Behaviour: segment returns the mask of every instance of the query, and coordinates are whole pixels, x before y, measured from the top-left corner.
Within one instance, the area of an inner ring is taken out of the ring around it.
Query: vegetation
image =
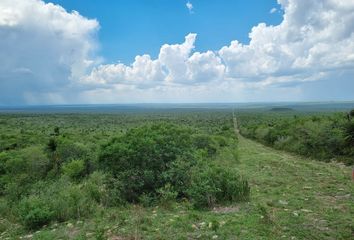
[[[354,119],[349,117],[353,110],[349,113],[296,113],[287,113],[281,114],[271,113],[239,113],[238,119],[242,135],[278,149],[289,151],[322,161],[326,161],[335,160],[343,162],[349,165],[354,164]]]
[[[168,205],[173,202],[188,201],[196,208],[211,208],[218,204],[228,204],[249,199],[249,185],[237,172],[218,167],[215,162],[218,155],[226,149],[236,149],[237,141],[232,129],[232,123],[229,112],[221,115],[200,113],[203,117],[197,119],[198,115],[188,113],[182,118],[172,115],[155,115],[142,117],[137,113],[129,115],[102,115],[91,122],[91,115],[1,115],[1,122],[0,187],[3,215],[15,222],[21,223],[26,229],[37,229],[48,224],[93,216],[98,210],[138,203],[145,206],[152,206],[157,204]],[[81,124],[77,124],[78,119]]]
[[[350,239],[353,233],[353,188],[350,177],[351,168],[335,163],[322,163],[276,151],[235,134],[232,112],[228,110],[194,110],[146,111],[127,112],[116,114],[0,114],[0,239],[16,239],[20,238],[37,239],[172,239],[245,239]],[[266,122],[274,122],[273,129],[281,122],[298,123],[293,119],[302,119],[304,126],[315,126],[305,122],[318,118],[321,123],[337,120],[338,128],[328,128],[334,131],[340,129],[341,133],[350,133],[350,114],[296,114],[283,112],[238,112],[236,116],[243,134],[250,130],[254,120],[264,127]],[[350,158],[350,143],[354,138],[344,137],[344,145],[338,145],[339,153],[333,156],[341,159]],[[321,136],[322,127],[315,133]]]
[[[186,197],[194,202],[197,207],[213,206],[226,200],[247,200],[249,193],[248,185],[238,179],[235,172],[228,172],[222,168],[213,167],[209,158],[214,156],[221,147],[213,136],[197,134],[193,129],[172,124],[159,124],[147,125],[129,130],[125,134],[113,139],[102,147],[98,160],[100,169],[111,174],[114,180],[119,186],[117,190],[123,201],[135,203],[140,201],[142,197],[146,200],[146,196],[152,201],[158,201],[161,195],[166,194],[180,198]],[[225,139],[220,135],[219,139]]]

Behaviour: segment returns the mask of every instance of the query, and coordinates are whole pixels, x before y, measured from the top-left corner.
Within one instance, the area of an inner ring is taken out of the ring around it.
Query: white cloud
[[[269,12],[271,14],[275,13],[277,10],[278,9],[273,7]]]
[[[186,4],[187,10],[188,8],[189,13],[193,13],[193,7],[192,3],[188,1]]]
[[[50,3],[46,4],[38,0],[0,0],[0,100],[0,104],[16,104],[20,103],[31,102],[35,97],[43,94],[47,95],[51,92],[56,92],[66,88],[82,76],[86,74],[87,68],[95,62],[91,55],[96,48],[95,35],[99,25],[96,20],[89,20],[83,17],[77,12],[68,13],[62,7]]]
[[[82,78],[82,83],[87,84],[91,84],[95,87],[110,87],[115,84],[119,84],[134,85],[138,88],[154,87],[158,85],[162,86],[183,84],[190,85],[212,81],[219,80],[223,78],[225,67],[222,63],[221,59],[213,52],[209,51],[202,53],[196,52],[192,53],[197,34],[190,33],[185,37],[185,41],[181,44],[172,44],[174,45],[164,44],[161,48],[157,59],[153,60],[149,55],[137,56],[132,65],[128,66],[120,63],[116,64],[101,65],[94,69],[89,76]]]
[[[175,81],[182,80],[187,78],[187,66],[186,62],[191,52],[194,48],[194,43],[196,38],[196,34],[190,34],[185,37],[185,42],[182,44],[177,44],[171,45],[165,44],[161,47],[158,59],[168,70],[168,74],[166,78],[167,81]]]
[[[283,20],[279,25],[271,26],[261,23],[251,29],[249,34],[250,42],[246,45],[235,40],[217,51],[195,52],[196,34],[189,33],[183,42],[178,44],[163,44],[157,58],[153,59],[150,55],[137,55],[132,65],[118,64],[95,64],[91,54],[95,47],[94,35],[99,25],[95,20],[88,20],[75,12],[68,13],[60,7],[37,0],[1,0],[0,5],[0,41],[0,82],[1,92],[0,103],[11,100],[11,93],[15,92],[15,100],[21,96],[29,101],[34,102],[44,99],[55,102],[107,102],[206,101],[295,100],[309,98],[309,92],[305,87],[324,89],[322,83],[332,86],[335,80],[345,90],[353,86],[351,74],[354,67],[354,1],[336,0],[307,1],[303,0],[277,0],[284,12]],[[344,91],[347,97],[353,97],[348,91]],[[85,75],[92,65],[96,66]],[[44,89],[39,94],[37,89]]]
[[[193,52],[196,34],[188,34],[184,43],[172,45],[165,44],[161,48],[159,57],[152,61],[149,56],[143,56],[147,60],[143,63],[137,64],[137,60],[143,57],[139,56],[131,67],[120,64],[114,66],[119,69],[119,74],[115,74],[115,82],[135,84],[136,80],[143,82],[155,82],[151,87],[172,83],[189,85],[194,84],[207,84],[212,81],[229,81],[242,80],[242,82],[253,82],[248,86],[268,86],[294,82],[298,83],[323,79],[329,72],[354,68],[354,7],[350,1],[342,1],[338,4],[333,0],[322,0],[320,4],[309,1],[305,3],[297,0],[278,0],[284,10],[284,20],[278,26],[268,26],[263,22],[252,28],[249,34],[250,44],[242,44],[237,41],[232,41],[230,45],[222,47],[218,52]],[[104,67],[98,67],[89,77],[90,81],[95,81],[95,73],[102,72],[98,75],[104,75]],[[144,71],[143,77],[136,76],[140,71]]]
[[[113,83],[135,84],[145,86],[147,82],[150,87],[178,84],[193,85],[206,85],[214,81],[229,81],[249,83],[244,86],[257,87],[263,87],[267,86],[320,80],[326,77],[330,72],[354,68],[354,5],[348,1],[337,2],[333,0],[322,0],[320,4],[309,1],[297,0],[278,0],[285,12],[282,23],[276,26],[268,26],[263,22],[252,28],[249,34],[250,44],[243,44],[233,40],[229,46],[225,46],[216,52],[209,51],[200,53],[193,52],[196,34],[187,35],[184,43],[172,45],[165,44],[161,47],[159,57],[153,61],[148,55],[138,56],[132,66],[126,66],[122,64],[108,66],[115,69],[118,73],[108,76],[106,81]],[[105,67],[100,66],[88,78],[92,82],[104,82]],[[145,58],[144,64],[138,64],[139,58]]]
[[[220,56],[224,61],[227,68],[227,75],[231,77],[241,77],[248,81],[255,81],[278,82],[278,79],[301,82],[305,79],[322,79],[317,76],[325,76],[328,72],[346,69],[348,70],[354,68],[354,12],[353,4],[348,1],[342,1],[337,5],[335,0],[323,0],[320,5],[318,2],[296,0],[279,0],[285,12],[284,19],[280,25],[274,26],[268,26],[262,23],[254,27],[249,35],[251,40],[249,44],[243,45],[235,41],[228,46],[222,48],[219,52]]]

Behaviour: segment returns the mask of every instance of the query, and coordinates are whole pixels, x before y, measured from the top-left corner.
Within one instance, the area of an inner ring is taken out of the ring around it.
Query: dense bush
[[[212,207],[217,204],[230,203],[238,201],[244,201],[249,199],[250,189],[248,182],[242,179],[237,172],[231,170],[216,166],[207,165],[203,165],[198,167],[193,170],[191,177],[191,184],[188,186],[187,193],[193,204],[197,207]]]
[[[18,215],[27,228],[36,228],[53,221],[61,222],[62,221],[66,221],[70,219],[78,219],[89,215],[97,207],[100,202],[100,198],[105,196],[99,196],[101,190],[104,186],[101,181],[95,181],[91,178],[84,184],[79,184],[73,183],[65,177],[53,182],[39,182],[32,187],[31,192],[28,196],[21,199],[18,205]],[[93,178],[97,178],[97,176],[93,176]]]
[[[37,196],[30,196],[30,197],[23,198],[19,204],[19,210],[18,210],[20,218],[26,227],[30,228],[31,229],[35,229],[47,224],[51,221],[53,216],[53,212],[50,209],[47,202],[44,201],[44,200]]]
[[[0,153],[0,172],[3,172],[0,175],[0,195],[4,194],[13,201],[19,200],[23,194],[27,193],[30,188],[31,184],[35,183],[35,182],[45,178],[50,168],[50,161],[46,155],[43,152],[41,148],[37,146],[28,147],[15,152],[11,151]]]
[[[293,152],[323,161],[328,161],[334,159],[350,164],[354,164],[354,129],[354,119],[347,118],[345,114],[336,113],[330,114],[304,114],[296,116],[287,114],[273,114],[261,113],[257,114],[239,114],[239,121],[241,125],[241,133],[246,136],[257,140],[265,144],[281,149]]]
[[[185,156],[191,156],[191,135],[192,133],[190,129],[170,124],[157,124],[155,125],[148,125],[141,127],[132,129],[125,134],[114,139],[107,144],[103,146],[99,158],[99,164],[102,170],[112,173],[114,177],[118,179],[122,185],[122,195],[127,201],[136,202],[143,193],[156,193],[156,190],[162,187],[167,183],[164,180],[163,173],[168,170],[171,162],[175,161],[178,157]]]
[[[218,143],[215,140],[208,135],[206,134],[194,134],[192,138],[192,142],[193,146],[198,149],[202,149],[206,151],[208,155],[208,156],[212,156],[216,154],[218,146],[217,147]]]
[[[78,180],[78,179],[82,178],[85,174],[85,164],[84,160],[78,159],[76,160],[72,160],[69,162],[63,164],[62,168],[63,174],[70,177],[70,178]]]
[[[13,115],[0,115],[0,188],[0,215],[13,221],[17,220],[30,229],[36,229],[46,224],[84,218],[103,208],[120,206],[132,202],[138,202],[144,205],[157,204],[167,206],[179,199],[188,199],[197,207],[207,207],[212,205],[202,203],[203,199],[198,194],[205,184],[198,183],[197,179],[205,180],[212,170],[206,172],[222,154],[234,151],[236,144],[230,113],[204,113],[192,112],[183,114],[175,113],[147,115],[124,114],[114,115],[95,115],[95,122],[92,115]],[[245,199],[228,190],[240,187],[243,181],[236,181],[234,173],[211,177],[208,183],[212,185],[206,194],[214,196],[213,204],[223,203]],[[226,182],[227,190],[220,182]],[[207,174],[203,177],[197,177],[202,173]]]
[[[220,147],[228,144],[222,138],[218,139],[221,144],[209,135],[196,133],[190,129],[171,124],[154,124],[132,129],[125,134],[114,139],[103,146],[99,158],[99,163],[103,171],[108,171],[115,177],[115,189],[120,189],[121,197],[129,202],[136,202],[149,199],[153,201],[157,199],[167,201],[178,198],[187,197],[191,199],[196,207],[205,207],[220,203],[247,199],[249,190],[235,173],[211,166],[211,160],[207,158],[215,155]],[[209,196],[206,200],[205,195]]]

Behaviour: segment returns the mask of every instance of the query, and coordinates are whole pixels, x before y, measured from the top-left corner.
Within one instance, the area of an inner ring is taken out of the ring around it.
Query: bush
[[[81,184],[76,184],[71,182],[66,178],[62,178],[49,185],[49,187],[47,183],[47,189],[41,192],[40,195],[44,200],[53,212],[54,218],[57,221],[65,221],[71,219],[75,219],[87,216],[91,213],[96,204],[96,201],[90,197],[84,189]]]
[[[9,215],[10,215],[10,208],[9,204],[7,200],[3,198],[0,198],[0,216],[6,217],[4,216]]]
[[[35,229],[40,227],[53,221],[57,221],[60,222],[72,219],[76,219],[90,215],[97,206],[96,200],[85,185],[72,183],[68,179],[64,177],[52,183],[48,182],[39,182],[35,185],[34,185],[30,195],[21,200],[18,205],[18,214],[25,226],[31,229]],[[95,184],[91,181],[91,190]],[[97,185],[96,189],[100,187]]]
[[[6,197],[12,201],[18,201],[22,195],[26,194],[29,190],[31,185],[35,182],[41,180],[45,178],[50,168],[50,162],[46,155],[45,155],[40,147],[36,146],[32,146],[16,151],[11,151],[4,153],[0,153],[0,172],[3,174],[0,174],[0,195],[4,194],[8,196]]]
[[[196,207],[209,207],[217,203],[230,202],[247,199],[249,194],[249,188],[246,181],[242,181],[235,173],[215,166],[210,167],[208,163],[221,145],[226,146],[226,141],[222,136],[216,139],[204,134],[194,134],[190,129],[171,124],[155,124],[132,129],[125,134],[114,139],[102,147],[99,162],[102,170],[110,172],[113,176],[108,183],[109,195],[116,201],[110,201],[111,203],[123,201],[134,202],[142,202],[148,205],[154,202],[159,201],[168,204],[178,198],[186,197],[192,200]]]
[[[56,150],[61,161],[62,163],[67,162],[71,160],[78,159],[84,159],[89,158],[90,154],[90,151],[87,146],[83,144],[78,142],[74,142],[64,139],[59,138],[61,139],[58,140],[58,145]]]
[[[182,156],[190,156],[183,159],[188,159],[192,158],[193,148],[191,141],[191,130],[186,128],[171,124],[157,124],[153,125],[148,125],[129,130],[125,135],[115,138],[107,144],[102,147],[99,159],[99,163],[102,170],[109,172],[115,177],[122,186],[122,197],[131,202],[137,202],[141,194],[148,193],[157,195],[157,190],[167,184],[164,172],[168,171],[172,163]]]
[[[230,203],[238,201],[244,201],[249,199],[250,192],[250,188],[247,181],[243,180],[235,171],[229,170],[221,167],[215,166],[203,165],[203,166],[195,168],[192,174],[191,178],[191,184],[187,190],[188,196],[196,208],[212,207],[217,204]]]
[[[19,215],[21,220],[27,228],[32,229],[37,229],[50,222],[53,216],[53,213],[45,201],[39,197],[35,196],[31,196],[21,200],[19,204],[19,209],[18,207]]]
[[[103,205],[106,205],[107,194],[107,190],[106,185],[108,177],[107,175],[101,172],[96,171],[89,175],[87,179],[83,184],[83,190],[86,194],[87,192],[88,197],[92,199],[96,202]]]
[[[171,205],[176,199],[178,195],[178,194],[169,183],[163,187],[157,190],[158,194],[159,194],[159,198],[161,205],[167,207]]]
[[[122,190],[123,186],[119,180],[104,172],[98,171],[94,172],[84,181],[82,190],[87,194],[88,198],[92,199],[97,203],[103,206],[113,207],[121,205],[126,203],[122,195]]]
[[[217,143],[219,146],[220,147],[225,147],[229,146],[229,143],[225,137],[218,135],[214,136],[213,138]]]
[[[354,124],[352,119],[346,114],[338,113],[324,115],[314,114],[295,116],[289,115],[247,114],[240,117],[241,129],[241,133],[246,136],[257,140],[267,145],[283,150],[294,152],[308,157],[312,157],[322,161],[330,161],[334,159],[349,164],[354,155]]]
[[[2,153],[0,157],[1,162],[0,171],[5,174],[14,176],[20,174],[27,174],[32,181],[41,179],[45,178],[48,171],[49,171],[50,165],[49,160],[40,147],[36,146],[31,146],[33,147],[28,147],[15,152]]]
[[[59,175],[61,173],[61,169],[63,165],[73,160],[82,159],[84,162],[84,169],[83,174],[85,175],[89,174],[92,170],[93,164],[93,155],[90,149],[86,145],[79,142],[69,140],[64,137],[60,136],[59,137],[51,138],[47,146],[47,152],[51,159],[51,170],[50,176],[54,177]]]
[[[192,138],[193,144],[197,150],[198,149],[205,150],[209,156],[215,155],[217,151],[218,147],[218,143],[212,138],[208,135],[204,134],[194,134]]]
[[[70,177],[70,178],[78,180],[79,179],[83,177],[85,173],[85,164],[84,160],[80,159],[76,160],[73,160],[67,163],[63,164],[62,168],[63,174]]]

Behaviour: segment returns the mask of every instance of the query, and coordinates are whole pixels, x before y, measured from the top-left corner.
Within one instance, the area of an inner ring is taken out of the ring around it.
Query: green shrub
[[[58,155],[62,162],[67,162],[71,160],[78,159],[84,159],[89,157],[90,153],[90,151],[87,146],[81,143],[77,142],[70,141],[65,139],[59,138],[58,143],[57,149],[56,150],[58,154]]]
[[[224,137],[219,135],[214,135],[216,136],[213,136],[214,141],[217,143],[219,147],[224,147],[229,146],[229,141],[228,143],[227,138]]]
[[[165,186],[157,190],[157,191],[159,195],[159,200],[161,205],[167,207],[171,205],[171,203],[175,202],[178,195],[178,194],[173,188],[170,183],[167,183]]]
[[[67,163],[64,163],[62,167],[62,171],[64,175],[69,176],[70,178],[78,180],[79,179],[83,177],[85,173],[85,164],[84,160],[80,159],[76,159],[78,160],[73,160]]]
[[[349,115],[352,117],[354,117],[354,109],[352,109],[351,111],[350,109]]]
[[[143,194],[139,196],[139,202],[142,206],[147,207],[151,207],[155,205],[156,203],[157,205],[157,199],[155,195],[150,193],[143,193]]]
[[[227,142],[223,137],[215,138],[205,134],[194,134],[190,129],[171,124],[155,124],[132,129],[125,134],[114,139],[102,147],[99,162],[102,170],[110,172],[113,176],[107,186],[114,201],[109,201],[112,203],[121,201],[150,203],[158,200],[167,204],[179,198],[188,197],[199,207],[211,206],[217,203],[232,202],[247,199],[249,192],[249,188],[246,181],[242,181],[238,175],[233,172],[216,167],[211,167],[206,163],[212,161],[210,157],[216,154],[220,145],[226,146]],[[198,161],[204,163],[198,165]]]
[[[354,155],[354,124],[349,115],[341,113],[323,114],[314,113],[295,116],[291,115],[265,114],[254,114],[248,113],[240,116],[241,129],[241,133],[246,136],[257,140],[265,144],[276,148],[293,152],[309,157],[312,157],[321,161],[329,161],[333,159],[349,164]]]
[[[60,179],[51,183],[49,182],[40,182],[34,186],[29,196],[22,199],[18,205],[18,215],[26,227],[33,229],[38,228],[52,221],[56,221],[60,222],[85,217],[91,214],[97,206],[97,202],[82,184],[76,184],[71,182],[66,178],[60,178]]]
[[[188,196],[196,208],[212,207],[217,204],[228,203],[239,201],[244,201],[249,199],[250,189],[247,181],[242,179],[236,172],[231,170],[216,166],[203,165],[195,168],[192,174],[191,179],[192,177],[191,184],[187,190]]]
[[[86,193],[89,198],[93,200],[97,203],[101,205],[110,207],[124,205],[125,203],[124,197],[122,197],[122,189],[123,185],[121,183],[117,178],[114,178],[109,174],[103,172],[97,171],[94,172],[84,181],[82,190]]]
[[[2,153],[0,157],[1,163],[0,171],[1,171],[5,174],[14,176],[14,175],[26,173],[32,180],[39,180],[45,178],[48,171],[50,167],[50,161],[39,146],[32,146],[20,150],[15,152]]]
[[[83,190],[86,194],[87,192],[88,197],[94,200],[94,201],[103,205],[105,205],[105,201],[107,197],[107,182],[108,176],[102,172],[97,171],[90,174],[85,182],[84,180],[83,186]]]
[[[191,183],[191,173],[192,167],[196,165],[197,161],[193,158],[178,158],[177,160],[169,164],[168,169],[168,170],[163,173],[164,182],[168,183],[173,186],[174,190],[178,193],[178,198],[181,198],[186,197],[186,189]]]
[[[3,198],[0,198],[0,216],[6,217],[4,216],[9,215],[10,211],[10,206],[7,200]]]
[[[30,196],[21,200],[18,210],[19,212],[19,216],[21,220],[27,228],[32,229],[37,229],[48,223],[52,220],[53,216],[53,213],[45,200],[37,196]]]
[[[107,196],[105,199],[105,205],[110,206],[117,206],[125,204],[127,202],[127,198],[124,191],[123,190],[125,186],[120,179],[114,178],[115,177],[111,177],[107,179]]]
[[[50,176],[57,177],[62,171],[62,166],[73,160],[83,159],[84,164],[84,168],[81,175],[88,175],[92,170],[93,172],[94,159],[92,151],[86,145],[82,143],[69,140],[62,136],[60,136],[55,138],[51,138],[49,143],[47,145],[48,155],[50,156],[51,164],[51,169]],[[74,163],[78,168],[78,162]]]
[[[351,146],[354,153],[354,123],[354,122],[349,122],[344,125],[344,129],[345,141],[348,147]]]
[[[157,195],[157,190],[167,184],[164,172],[168,170],[172,163],[182,156],[191,156],[193,151],[193,147],[191,143],[191,130],[187,128],[171,124],[156,124],[154,125],[147,125],[129,130],[125,135],[115,138],[107,144],[102,147],[99,159],[99,163],[102,170],[109,172],[115,177],[121,186],[122,197],[131,202],[137,202],[141,194],[150,193]]]
[[[0,195],[2,194],[6,195],[8,199],[14,202],[18,201],[23,195],[27,194],[30,189],[30,186],[37,181],[45,179],[50,168],[50,161],[39,146],[32,146],[20,150],[3,153],[0,154],[0,170],[2,173],[0,176]]]
[[[210,156],[215,155],[217,151],[218,147],[217,148],[218,144],[213,138],[208,135],[204,134],[196,134],[192,136],[192,139],[194,147],[197,149],[205,150],[208,154]]]
[[[66,178],[61,178],[50,185],[41,193],[41,197],[46,201],[50,208],[53,212],[55,220],[60,221],[65,221],[71,219],[75,219],[87,216],[92,213],[93,209],[96,205],[96,203],[88,194],[84,189],[81,184],[76,184],[71,182]]]

